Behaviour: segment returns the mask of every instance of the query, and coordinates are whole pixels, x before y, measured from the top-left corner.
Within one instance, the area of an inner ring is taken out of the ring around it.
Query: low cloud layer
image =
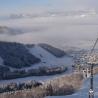
[[[0,25],[3,26],[7,26],[8,28],[1,34],[0,35],[0,40],[5,41],[13,41],[25,43],[46,43],[53,44],[57,46],[64,47],[62,46],[66,47],[66,45],[69,46],[75,46],[76,44],[79,46],[85,45],[89,45],[88,42],[91,43],[92,40],[95,40],[98,35],[97,36],[98,26],[98,16],[96,12],[92,10],[88,11],[75,11],[70,13],[58,12],[53,12],[43,13],[34,17],[31,17],[32,15],[31,13],[27,18],[26,14],[21,17],[16,17],[16,15],[14,19],[7,19],[0,22]],[[15,30],[17,31],[14,31]]]

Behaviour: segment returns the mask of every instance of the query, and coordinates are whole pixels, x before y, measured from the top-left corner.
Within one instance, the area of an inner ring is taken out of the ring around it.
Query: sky
[[[68,46],[81,45],[88,45],[92,42],[89,41],[95,40],[98,32],[97,27],[98,29],[98,0],[0,0],[0,26],[3,27],[5,26],[8,27],[3,30],[3,33],[1,27],[0,34],[0,40],[5,41],[19,42],[26,43],[47,43],[59,46],[61,45],[63,46],[70,45]]]
[[[19,12],[33,10],[34,8],[38,9],[42,8],[47,9],[55,9],[68,10],[83,9],[96,9],[97,11],[98,7],[98,0],[0,0],[0,12],[3,13],[15,12]]]

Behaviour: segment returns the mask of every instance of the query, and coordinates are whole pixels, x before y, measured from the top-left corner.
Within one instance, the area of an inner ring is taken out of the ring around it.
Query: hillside
[[[0,79],[12,79],[24,77],[33,76],[47,75],[51,75],[64,72],[67,70],[67,66],[72,64],[72,58],[68,57],[65,52],[61,50],[50,45],[44,44],[39,44],[37,45],[33,44],[29,44],[27,45],[18,43],[6,42],[0,42],[0,73]]]
[[[40,60],[41,59],[37,58],[31,54],[29,52],[26,48],[25,45],[17,43],[2,42],[0,42],[0,57],[3,59],[4,63],[5,66],[9,66],[13,68],[20,68],[24,67],[31,66],[31,64],[34,64],[40,62]]]

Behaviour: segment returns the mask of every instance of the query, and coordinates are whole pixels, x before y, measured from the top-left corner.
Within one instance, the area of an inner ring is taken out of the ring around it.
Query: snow
[[[44,49],[39,46],[40,45],[35,45],[34,47],[30,48],[29,49],[30,53],[36,57],[40,58],[41,60],[41,62],[36,64],[31,65],[31,67],[29,67],[18,69],[18,70],[24,70],[28,71],[30,69],[34,68],[38,68],[40,66],[61,66],[59,65],[69,66],[73,64],[73,58],[69,57],[70,56],[65,56],[61,58],[58,58],[53,55]],[[3,60],[0,56],[0,64],[4,66],[6,66],[3,64]],[[16,68],[13,68],[9,67],[11,71],[17,70]]]
[[[32,65],[31,67],[23,68],[23,69],[27,70],[33,68],[38,68],[40,66],[57,66],[64,65],[69,67],[67,68],[71,68],[71,66],[73,63],[73,58],[68,56],[67,55],[61,58],[58,58],[53,55],[39,46],[37,45],[36,45],[28,50],[30,50],[30,54],[31,53],[37,57],[41,59],[41,62],[37,64]],[[7,84],[11,82],[15,82],[17,83],[21,82],[19,83],[24,82],[31,80],[44,81],[57,77],[68,73],[64,72],[66,73],[64,73],[59,75],[59,74],[51,76],[34,76],[22,78],[15,79],[9,80],[2,80],[0,81],[0,85]]]
[[[34,47],[30,49],[30,53],[31,53],[37,57],[41,59],[41,63],[36,65],[37,66],[58,66],[63,65],[68,66],[73,64],[73,58],[67,56],[61,57],[63,58],[58,58],[53,55],[39,46],[37,45],[34,46]]]

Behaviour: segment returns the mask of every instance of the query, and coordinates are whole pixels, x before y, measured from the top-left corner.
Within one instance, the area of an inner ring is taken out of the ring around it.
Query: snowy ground
[[[66,55],[63,57],[61,57],[59,58],[53,55],[38,45],[35,45],[35,46],[29,49],[30,53],[34,55],[36,57],[40,58],[41,62],[37,64],[33,64],[31,67],[21,68],[27,70],[34,68],[36,68],[44,66],[60,66],[64,65],[65,66],[70,67],[74,62],[73,58],[67,55]]]
[[[37,45],[34,46],[34,47],[30,49],[30,52],[37,57],[41,59],[41,63],[36,65],[35,66],[35,67],[40,66],[58,66],[63,65],[68,66],[73,64],[73,58],[72,58],[68,56],[67,55],[61,58],[56,57],[50,53],[39,46]]]

